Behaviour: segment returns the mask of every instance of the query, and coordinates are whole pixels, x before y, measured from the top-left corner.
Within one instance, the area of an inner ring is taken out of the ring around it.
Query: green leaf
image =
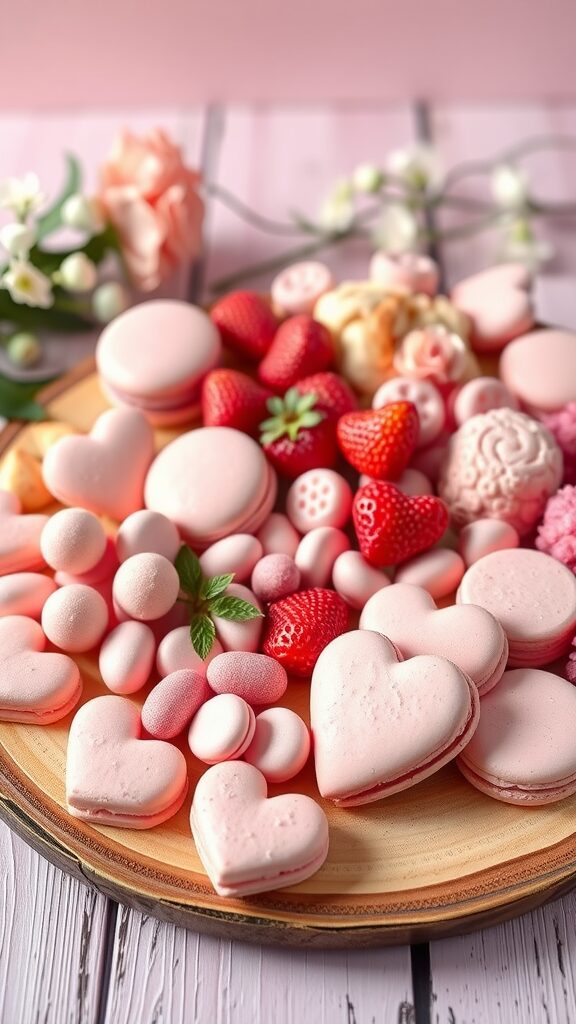
[[[235,573],[216,575],[203,581],[200,590],[200,596],[202,600],[210,600],[222,594],[234,579]]]
[[[203,661],[209,654],[215,641],[216,633],[214,624],[208,615],[201,614],[194,617],[190,625],[190,638],[195,651]]]
[[[179,551],[175,561],[175,567],[178,573],[181,589],[193,597],[197,597],[199,593],[203,578],[199,560],[197,555],[187,546],[183,545]]]
[[[63,205],[69,197],[81,190],[82,173],[79,161],[71,154],[66,154],[67,172],[64,185],[60,194],[52,206],[37,220],[37,236],[40,240],[59,228],[62,224],[61,214]]]
[[[284,411],[284,403],[282,399],[278,396],[274,396],[267,400],[266,405],[269,412],[276,416],[281,415]]]
[[[46,419],[47,414],[44,408],[34,400],[34,395],[47,381],[36,381],[31,383],[14,381],[0,375],[0,415],[8,419],[16,419],[40,421]]]
[[[48,250],[35,245],[30,252],[30,260],[44,273],[50,276],[58,269],[65,258],[79,252],[83,253],[96,264],[101,263],[109,250],[118,250],[118,241],[116,233],[110,224],[103,232],[90,238],[84,245],[58,250]]]
[[[214,616],[233,621],[248,621],[262,616],[262,612],[257,608],[248,602],[234,596],[227,595],[217,597],[209,603],[209,608],[210,614]]]
[[[81,314],[72,310],[59,307],[59,301],[57,297],[54,306],[49,309],[43,309],[35,307],[29,307],[23,304],[15,303],[5,289],[0,288],[0,322],[7,322],[23,330],[51,330],[63,332],[75,332],[94,329],[95,323]]]

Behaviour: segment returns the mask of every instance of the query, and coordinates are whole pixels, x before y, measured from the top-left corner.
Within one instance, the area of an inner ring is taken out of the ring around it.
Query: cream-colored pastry
[[[0,490],[8,491],[16,495],[19,499],[24,513],[35,512],[45,507],[52,501],[52,497],[45,485],[42,476],[41,463],[27,451],[20,448],[13,448],[6,454],[0,466]]]

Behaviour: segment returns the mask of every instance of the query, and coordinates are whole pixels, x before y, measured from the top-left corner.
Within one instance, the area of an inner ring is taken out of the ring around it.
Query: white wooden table
[[[572,963],[576,955],[576,897],[571,896],[511,923],[471,935],[413,947],[351,952],[294,951],[255,947],[198,936],[119,906],[52,867],[0,823],[0,1024],[359,1024],[576,1024],[576,996]],[[522,137],[576,131],[576,101],[570,106],[425,107],[423,120],[413,107],[291,107],[130,111],[35,117],[0,117],[0,177],[36,169],[50,191],[59,185],[63,150],[75,151],[90,170],[90,178],[122,124],[137,130],[160,123],[182,142],[190,161],[201,165],[207,179],[224,184],[260,212],[280,219],[290,208],[314,214],[330,182],[363,161],[383,161],[388,150],[417,139],[424,123],[447,166],[463,159],[488,156]],[[215,203],[209,203],[200,286],[206,295],[211,281],[246,264],[282,251],[287,240],[261,234]],[[576,327],[576,218],[545,230],[558,247],[559,259],[538,282],[539,318]],[[576,156],[563,152],[532,160],[540,194],[576,198]],[[440,254],[448,283],[487,263],[494,240],[488,236],[452,245]],[[337,275],[366,276],[368,248],[358,245],[325,254]],[[265,287],[265,277],[252,283]]]

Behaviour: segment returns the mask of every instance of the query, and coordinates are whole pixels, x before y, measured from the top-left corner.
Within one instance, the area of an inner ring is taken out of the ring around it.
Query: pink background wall
[[[0,108],[25,109],[181,102],[215,100],[405,99],[423,94],[436,99],[560,98],[576,95],[574,51],[576,16],[575,0],[483,0],[307,0],[53,0],[3,0],[0,34]]]

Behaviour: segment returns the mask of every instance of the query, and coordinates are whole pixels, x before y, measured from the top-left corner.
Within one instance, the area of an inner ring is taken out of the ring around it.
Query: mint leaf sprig
[[[188,546],[184,545],[180,548],[175,563],[180,582],[180,600],[190,606],[190,637],[193,648],[203,661],[210,654],[216,637],[216,631],[213,619],[217,617],[232,621],[247,621],[262,617],[260,610],[246,600],[224,593],[234,578],[234,573],[204,577],[198,557]]]

